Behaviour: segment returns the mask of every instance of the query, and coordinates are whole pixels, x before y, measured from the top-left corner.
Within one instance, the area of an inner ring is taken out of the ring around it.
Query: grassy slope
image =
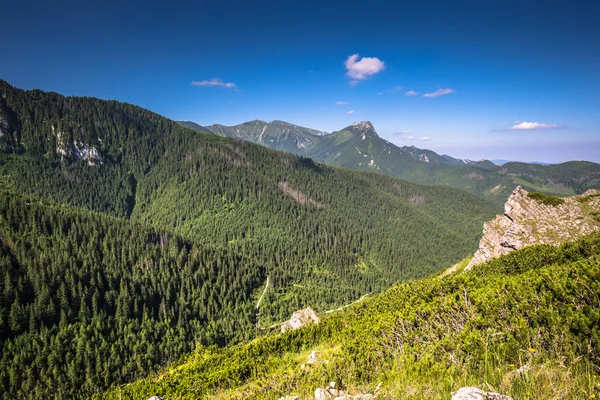
[[[448,398],[450,392],[468,384],[495,390],[519,399],[590,399],[599,394],[600,328],[600,235],[596,235],[560,247],[536,246],[515,252],[465,273],[450,276],[443,279],[431,278],[396,286],[385,293],[324,318],[320,324],[284,334],[278,334],[226,349],[200,348],[178,364],[152,377],[105,393],[101,398],[143,399],[156,394],[168,399],[217,398],[276,398],[290,393],[309,399],[316,387],[325,387],[330,380],[340,383],[352,393],[372,392],[378,382],[383,382],[383,393],[393,398]],[[312,350],[322,351],[319,362],[302,370],[301,365]],[[514,371],[522,365],[529,365],[529,371],[522,375]]]

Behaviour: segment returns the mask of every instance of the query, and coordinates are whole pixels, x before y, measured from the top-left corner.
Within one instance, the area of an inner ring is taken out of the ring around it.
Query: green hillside
[[[227,348],[201,347],[175,365],[151,377],[112,390],[97,397],[104,399],[143,399],[156,394],[166,399],[275,399],[287,395],[297,395],[302,399],[313,398],[316,388],[325,388],[332,381],[351,394],[373,393],[380,382],[381,398],[424,399],[449,399],[451,392],[465,386],[475,386],[509,395],[516,399],[593,399],[600,395],[600,316],[598,309],[600,290],[600,235],[596,234],[559,247],[540,245],[517,251],[467,272],[442,278],[434,277],[399,285],[378,296],[366,300],[340,312],[324,316],[320,323],[282,334],[277,334]],[[307,358],[312,351],[318,351],[317,362],[308,365]]]
[[[494,216],[498,208],[478,197],[452,188],[417,185],[382,175],[329,167],[307,159],[238,140],[194,132],[156,114],[128,104],[42,92],[19,90],[0,80],[0,191],[2,199],[2,277],[5,283],[0,294],[2,371],[0,393],[12,398],[41,398],[60,392],[62,398],[81,397],[142,376],[183,355],[198,343],[205,345],[234,343],[266,333],[256,328],[287,318],[294,310],[310,305],[320,312],[388,288],[396,282],[423,277],[455,263],[476,249],[482,223]],[[258,311],[253,309],[268,276],[271,283]]]

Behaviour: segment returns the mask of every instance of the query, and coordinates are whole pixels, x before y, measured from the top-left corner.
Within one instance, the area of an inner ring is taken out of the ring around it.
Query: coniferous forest
[[[199,346],[224,346],[267,333],[258,327],[285,320],[295,310],[309,305],[320,312],[354,301],[364,294],[380,292],[398,282],[427,276],[464,258],[476,249],[483,222],[495,216],[499,208],[476,196],[452,188],[419,185],[381,175],[329,167],[304,158],[271,150],[254,144],[192,131],[156,114],[128,104],[89,98],[65,97],[55,93],[19,90],[0,80],[0,279],[0,394],[6,398],[64,398],[85,397],[144,376]],[[271,282],[259,309],[254,308],[268,276]]]

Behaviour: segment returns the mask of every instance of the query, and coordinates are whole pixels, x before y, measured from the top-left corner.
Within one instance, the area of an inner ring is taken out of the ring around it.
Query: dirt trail
[[[256,306],[257,311],[263,298],[268,288],[269,284],[269,277],[267,274],[266,284],[264,289],[256,305]]]

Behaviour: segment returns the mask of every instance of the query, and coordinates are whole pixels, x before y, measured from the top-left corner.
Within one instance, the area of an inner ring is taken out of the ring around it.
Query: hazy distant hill
[[[400,147],[378,136],[372,124],[367,121],[355,123],[339,131],[328,134],[278,121],[267,123],[263,121],[254,121],[232,127],[214,125],[207,128],[219,135],[239,138],[261,144],[268,147],[306,156],[331,165],[378,172],[408,180],[416,183],[445,185],[465,190],[483,197],[499,205],[503,203],[516,185],[520,185],[529,190],[559,195],[570,195],[582,193],[588,189],[600,186],[600,164],[576,161],[548,166],[511,162],[499,166],[488,160],[474,161],[454,158],[447,155],[440,155],[432,151],[409,146]]]

